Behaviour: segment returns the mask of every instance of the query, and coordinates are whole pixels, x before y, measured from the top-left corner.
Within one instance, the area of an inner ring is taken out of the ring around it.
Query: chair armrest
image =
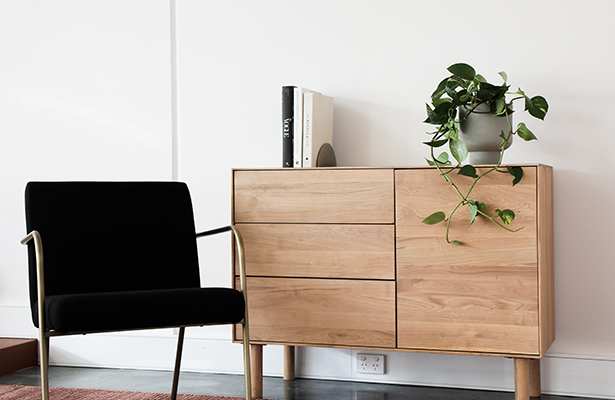
[[[245,250],[243,240],[240,232],[237,227],[233,225],[228,226],[219,228],[201,232],[197,233],[196,236],[198,238],[217,234],[229,231],[232,231],[234,237],[237,250],[237,254],[239,259],[240,285],[240,289],[244,296],[244,299],[246,303],[246,308],[247,310],[246,281],[245,258]]]
[[[232,230],[235,227],[231,225],[214,229],[206,231],[196,233],[196,237],[198,238],[202,237],[209,236],[225,232]]]
[[[34,230],[21,240],[21,244],[25,245],[32,241],[34,242],[35,254],[36,258],[37,278],[38,311],[39,327],[39,332],[46,332],[44,307],[45,299],[44,270],[43,248],[41,236],[38,231]]]
[[[197,238],[213,235],[229,231],[232,231],[234,237],[237,250],[237,254],[239,258],[240,286],[240,290],[243,294],[245,306],[244,323],[244,337],[249,337],[248,328],[248,306],[247,285],[245,263],[245,250],[243,240],[240,231],[233,224],[228,226],[202,232],[196,234]]]

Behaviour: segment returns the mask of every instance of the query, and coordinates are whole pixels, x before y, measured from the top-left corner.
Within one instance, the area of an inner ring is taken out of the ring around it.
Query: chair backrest
[[[193,211],[189,192],[185,183],[171,182],[29,182],[25,192],[26,218],[28,232],[36,230],[40,233],[43,245],[46,295],[199,287],[200,283]],[[36,304],[36,266],[34,246],[29,245],[30,296],[32,305]]]

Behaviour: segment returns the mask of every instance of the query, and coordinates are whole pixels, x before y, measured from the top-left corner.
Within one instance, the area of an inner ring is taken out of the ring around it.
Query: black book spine
[[[282,91],[282,131],[283,135],[282,140],[282,167],[293,167],[293,137],[294,99],[294,86],[283,86]]]

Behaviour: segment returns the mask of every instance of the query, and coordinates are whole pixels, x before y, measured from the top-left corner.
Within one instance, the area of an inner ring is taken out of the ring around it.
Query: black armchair
[[[251,399],[249,339],[243,244],[239,231],[232,226],[196,234],[190,195],[186,184],[175,182],[29,182],[25,192],[27,235],[21,242],[28,245],[31,310],[34,324],[39,328],[42,399],[48,400],[48,361],[49,338],[54,336],[112,331],[180,327],[171,398],[176,398],[185,326],[243,323],[244,366],[246,399]],[[196,238],[219,233],[232,230],[239,259],[241,291],[230,288],[201,288]]]

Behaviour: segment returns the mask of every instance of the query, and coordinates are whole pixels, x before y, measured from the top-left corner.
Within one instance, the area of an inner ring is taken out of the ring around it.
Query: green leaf
[[[468,202],[469,210],[470,208],[471,218],[470,225],[472,225],[479,211],[484,212],[486,207],[484,203],[477,201],[469,200]]]
[[[472,80],[476,77],[476,72],[474,68],[467,64],[462,63],[457,63],[448,67],[448,71],[454,75],[466,80]]]
[[[423,220],[422,222],[429,225],[434,225],[443,221],[447,218],[444,212],[440,211],[439,211],[432,214]]]
[[[462,245],[460,241],[454,240],[449,243],[459,246],[461,246]]]
[[[471,201],[471,202],[480,212],[484,212],[486,208],[486,204],[479,201]]]
[[[478,212],[476,208],[470,204],[468,204],[470,211],[471,216],[470,225],[472,225],[473,224]]]
[[[460,165],[468,156],[468,151],[466,145],[460,140],[454,137],[450,137],[449,142],[449,146],[451,153]]]
[[[495,211],[502,220],[505,225],[509,225],[514,219],[515,218],[515,214],[512,210],[508,209],[503,210],[497,209]]]
[[[534,96],[530,102],[531,106],[528,110],[531,115],[539,119],[544,120],[545,117],[548,111],[548,105],[547,101],[544,97],[540,96]],[[526,103],[526,109],[527,107],[527,101]]]
[[[436,164],[441,165],[451,165],[451,162],[449,161],[449,157],[448,153],[444,152],[437,157],[436,156],[435,162],[432,160],[426,159],[429,165],[431,166],[435,166]]]
[[[452,100],[450,99],[440,99],[443,101],[437,101],[437,104],[433,104],[436,106],[433,110],[434,113],[440,116],[446,117],[447,121],[452,108],[454,110],[453,115],[456,115],[456,107],[452,104]],[[448,101],[445,100],[450,100]]]
[[[464,87],[464,81],[459,78],[455,76],[451,76],[453,77],[450,77],[445,88],[445,92],[449,97],[453,98],[455,97],[457,93],[457,89],[460,87]]]
[[[526,141],[534,140],[538,140],[537,139],[534,134],[530,131],[524,123],[519,123],[517,129],[517,133],[519,137]]]
[[[499,74],[503,79],[504,80],[504,84],[506,84],[508,78],[506,73],[504,71],[500,71]]]
[[[495,101],[491,103],[491,113],[496,116],[504,115],[505,112],[507,108],[506,98],[502,97],[500,98],[495,99]]]
[[[470,165],[465,165],[458,171],[458,175],[468,176],[469,177],[476,178],[478,177],[475,166]]]
[[[519,89],[515,92],[511,94],[517,94],[521,95],[525,97],[527,97],[523,91],[519,88],[517,88]]]
[[[440,98],[432,99],[432,103],[436,108],[441,105],[447,103],[445,104],[450,104],[452,103],[452,99],[445,97],[444,98]]]
[[[431,96],[432,100],[438,99],[439,98],[444,94],[446,86],[447,83],[449,78],[445,78],[445,79],[441,81],[436,89],[432,94]]]
[[[508,166],[507,169],[509,174],[511,174],[514,178],[512,184],[512,186],[514,186],[522,180],[523,176],[523,170],[522,168],[517,166],[515,167]]]
[[[431,147],[437,148],[442,146],[448,142],[448,139],[443,139],[441,140],[433,141],[433,140],[429,142],[422,142],[425,144]]]
[[[499,149],[505,149],[511,145],[510,139],[511,135],[506,135],[505,131],[503,130],[502,130],[500,135],[498,136],[502,138],[502,141],[499,146]]]
[[[456,107],[465,103],[470,97],[466,89],[462,89],[457,92],[455,92],[451,95],[452,101],[453,106]]]
[[[449,120],[447,115],[441,115],[439,114],[427,104],[426,105],[426,109],[428,117],[427,118],[424,122],[425,123],[433,124],[436,125],[440,125],[445,123]]]
[[[441,164],[450,165],[449,157],[448,153],[444,152],[443,151],[436,159],[436,161]]]

